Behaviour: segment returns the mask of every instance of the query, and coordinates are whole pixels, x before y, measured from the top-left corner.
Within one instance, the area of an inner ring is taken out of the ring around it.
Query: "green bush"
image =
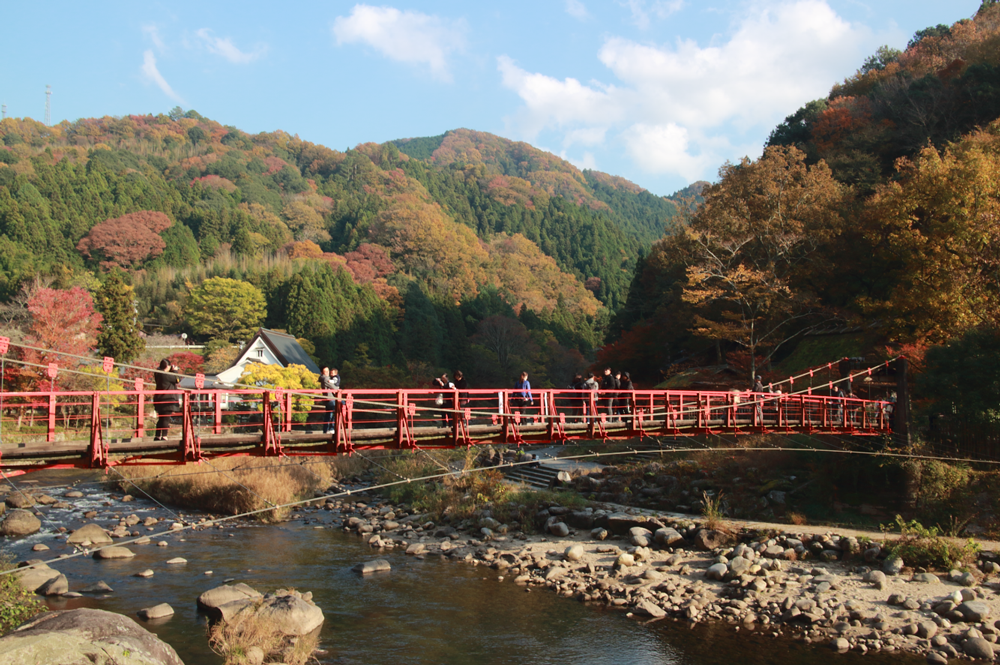
[[[6,634],[25,621],[46,610],[45,605],[31,592],[24,589],[16,578],[15,574],[0,575],[0,635]],[[0,570],[7,571],[14,567],[8,557],[0,558]]]
[[[899,529],[900,537],[894,540],[887,540],[886,546],[890,557],[899,556],[906,566],[943,569],[949,569],[971,565],[975,560],[981,548],[972,538],[960,544],[940,535],[937,527],[926,528],[916,520],[908,522],[897,514],[894,525]],[[883,533],[892,530],[892,525],[883,526]]]

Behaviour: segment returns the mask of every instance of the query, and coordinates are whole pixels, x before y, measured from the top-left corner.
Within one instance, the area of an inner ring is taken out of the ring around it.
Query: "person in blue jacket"
[[[522,372],[519,379],[515,384],[515,388],[518,392],[513,395],[511,401],[512,408],[519,410],[525,414],[533,404],[533,398],[531,392],[531,388],[527,372]]]

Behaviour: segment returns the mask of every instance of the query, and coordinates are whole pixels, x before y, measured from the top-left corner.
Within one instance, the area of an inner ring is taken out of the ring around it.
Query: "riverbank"
[[[376,551],[400,547],[415,557],[438,556],[492,569],[500,581],[533,589],[548,589],[566,598],[618,608],[640,620],[674,619],[691,623],[722,622],[740,630],[780,637],[788,635],[838,651],[900,651],[924,655],[932,663],[959,657],[992,658],[999,631],[994,620],[1000,616],[1000,598],[991,549],[966,570],[939,574],[908,570],[904,563],[885,558],[886,550],[868,534],[817,533],[817,528],[789,531],[773,525],[734,529],[730,533],[708,530],[696,519],[611,506],[574,510],[551,504],[535,516],[546,535],[507,533],[504,525],[488,515],[441,526],[373,496],[369,500],[331,501],[324,507],[342,518],[342,527],[364,539]]]
[[[898,651],[954,657],[995,642],[997,633],[993,618],[1000,616],[992,566],[991,554],[979,558],[974,572],[960,582],[945,575],[920,576],[920,571],[864,581],[870,569],[882,568],[886,551],[880,547],[867,561],[864,554],[881,534],[821,532],[821,528],[762,524],[751,527],[725,523],[735,538],[730,542],[713,542],[714,535],[701,533],[702,519],[606,504],[586,504],[577,493],[523,494],[530,503],[507,502],[504,514],[479,501],[477,508],[443,509],[444,518],[432,518],[408,504],[389,501],[354,484],[349,497],[315,500],[292,513],[288,519],[319,529],[335,528],[356,535],[377,554],[394,550],[411,555],[412,560],[441,557],[488,569],[499,584],[532,590],[549,589],[561,596],[620,610],[642,621],[673,619],[689,624],[712,624],[769,637],[791,636],[826,648],[831,644],[864,653]],[[158,536],[141,548],[133,566],[172,556],[155,544],[184,543],[185,532],[169,533],[169,524],[199,524],[226,537],[239,535],[231,529],[217,530],[211,515],[171,514],[170,508],[140,507],[119,495],[75,497],[64,487],[58,502],[43,509],[50,515],[73,513],[73,519],[98,520],[117,542],[146,534]],[[463,490],[499,491],[500,484],[456,485]],[[947,604],[956,590],[962,595]],[[60,602],[76,594],[76,586]],[[160,516],[146,525],[153,512]]]

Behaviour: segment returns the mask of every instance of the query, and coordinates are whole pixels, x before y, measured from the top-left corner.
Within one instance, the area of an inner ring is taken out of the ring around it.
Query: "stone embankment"
[[[568,598],[616,607],[643,621],[670,618],[691,622],[716,621],[731,623],[736,630],[762,631],[777,636],[790,635],[840,651],[902,651],[925,654],[929,662],[942,663],[955,658],[993,659],[1000,633],[1000,585],[995,580],[1000,567],[987,551],[970,570],[938,574],[908,569],[876,542],[850,535],[783,532],[708,530],[693,519],[641,514],[640,510],[615,508],[574,511],[554,504],[537,514],[535,527],[545,535],[514,533],[484,510],[475,518],[438,524],[404,506],[373,500],[328,501],[324,508],[334,513],[343,529],[361,536],[376,552],[400,548],[411,556],[436,556],[492,568],[501,580],[532,588],[546,588]]]

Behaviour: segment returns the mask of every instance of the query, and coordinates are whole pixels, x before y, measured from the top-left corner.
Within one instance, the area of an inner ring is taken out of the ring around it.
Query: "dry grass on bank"
[[[283,634],[266,619],[260,617],[249,609],[239,613],[229,621],[220,622],[210,626],[208,637],[210,646],[214,652],[224,658],[225,665],[255,665],[260,662],[252,653],[257,648],[263,655],[265,663],[280,662],[290,665],[305,665],[318,645],[319,634],[318,630],[304,637],[290,637]]]
[[[316,491],[327,488],[333,481],[363,472],[368,463],[357,457],[338,457],[268,458],[244,457],[219,459],[175,467],[152,466],[148,467],[123,467],[117,471],[131,482],[120,480],[116,483],[120,490],[139,495],[139,489],[166,504],[216,513],[234,515],[311,498]],[[285,517],[290,509],[281,508],[256,514],[261,521],[277,521]]]

